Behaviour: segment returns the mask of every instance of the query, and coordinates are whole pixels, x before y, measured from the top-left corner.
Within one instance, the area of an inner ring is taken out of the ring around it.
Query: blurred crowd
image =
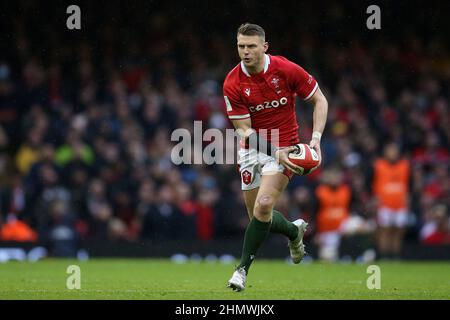
[[[229,16],[218,18],[214,28],[204,29],[211,20],[201,20],[198,13],[181,23],[168,9],[134,15],[133,10],[108,9],[100,15],[114,18],[89,17],[81,32],[52,27],[52,18],[41,22],[39,31],[33,27],[33,5],[23,2],[26,9],[1,23],[9,33],[5,57],[0,61],[0,239],[58,242],[55,253],[63,255],[73,250],[73,244],[85,240],[119,239],[130,241],[176,239],[180,240],[196,239],[207,240],[241,236],[248,220],[240,188],[239,174],[235,165],[173,165],[171,158],[173,129],[184,128],[193,132],[194,121],[202,121],[203,128],[232,128],[225,112],[221,86],[226,73],[239,62],[235,46],[235,32],[241,20]],[[298,63],[316,77],[329,103],[328,123],[322,141],[323,165],[310,176],[294,178],[278,204],[278,209],[292,220],[302,216],[311,221],[310,240],[316,235],[315,220],[320,203],[315,195],[318,187],[331,182],[348,186],[352,197],[348,204],[350,215],[368,223],[375,222],[377,206],[373,192],[373,163],[381,157],[386,142],[395,142],[410,165],[410,176],[406,241],[430,244],[450,243],[449,230],[450,181],[449,175],[450,147],[450,49],[439,35],[426,37],[416,34],[413,29],[404,33],[365,41],[363,36],[349,32],[345,39],[317,35],[323,32],[313,21],[304,28],[297,21],[287,33],[281,33],[283,21],[259,22],[266,30],[270,53],[283,55]],[[312,127],[312,109],[310,105],[298,102],[298,118],[302,140],[308,143]],[[342,8],[337,5],[329,13],[328,20],[338,24],[342,22]],[[208,19],[214,20],[215,10]]]

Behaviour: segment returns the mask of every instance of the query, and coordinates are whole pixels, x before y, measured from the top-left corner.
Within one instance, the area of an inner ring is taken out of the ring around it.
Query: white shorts
[[[276,172],[284,173],[289,179],[292,177],[293,173],[287,169],[282,165],[278,164],[274,158],[260,152],[258,152],[254,149],[245,149],[241,148],[238,152],[239,157],[238,161],[239,169],[241,177],[241,187],[243,191],[255,189],[259,187],[261,182],[261,175]]]
[[[325,232],[317,233],[319,245],[325,247],[331,247],[335,248],[339,247],[341,239],[341,233],[338,231],[327,231]]]
[[[318,234],[319,249],[318,253],[320,259],[330,261],[336,261],[339,257],[339,248],[341,241],[341,235],[339,231],[329,231],[327,232],[322,232]]]
[[[378,219],[378,225],[382,227],[396,227],[401,228],[405,227],[408,223],[408,213],[406,208],[396,209],[392,209],[385,207],[381,207],[378,211],[377,217]]]

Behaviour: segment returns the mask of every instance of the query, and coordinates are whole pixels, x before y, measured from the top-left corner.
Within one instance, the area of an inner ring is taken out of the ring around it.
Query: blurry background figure
[[[316,221],[314,220],[316,203],[317,199],[313,195],[313,189],[308,188],[305,186],[299,186],[293,190],[290,205],[290,213],[289,217],[291,221],[299,218],[303,219],[309,223],[308,228],[304,236],[305,242],[307,246],[313,238],[314,232],[316,228]]]
[[[2,222],[0,219],[0,240],[3,241],[32,242],[36,242],[38,239],[38,234],[24,222],[19,220],[16,215],[11,213],[7,217],[5,222],[2,226]]]
[[[108,201],[105,188],[105,184],[102,180],[98,179],[93,179],[90,184],[88,189],[88,195],[86,199],[86,207],[88,212],[89,230],[89,236],[98,240],[107,238],[108,230],[108,224],[112,217],[112,209],[110,204]]]
[[[374,171],[373,190],[374,196],[378,202],[378,208],[377,219],[378,223],[377,238],[377,246],[379,254],[381,258],[399,258],[401,254],[402,244],[406,226],[408,225],[408,205],[409,187],[410,167],[408,162],[405,158],[400,158],[400,151],[398,146],[394,143],[390,143],[385,146],[383,158],[376,160],[374,164]]]
[[[199,192],[197,200],[198,201],[197,222],[197,238],[205,241],[210,240],[213,238],[215,230],[214,229],[214,206],[216,202],[218,197],[218,192],[214,189],[203,189]]]
[[[421,242],[427,245],[433,245],[450,244],[450,220],[448,215],[448,211],[447,207],[443,204],[438,204],[433,206],[430,211],[425,214],[426,221],[420,232]]]
[[[179,209],[183,215],[183,227],[180,233],[182,233],[182,237],[187,240],[192,240],[196,238],[197,232],[197,227],[198,205],[200,204],[193,199],[192,190],[187,183],[182,182],[178,184],[176,189],[177,195],[177,205]]]
[[[301,186],[294,189],[292,196],[292,201],[295,206],[291,206],[291,213],[290,217],[295,220],[296,219],[301,218],[306,221],[310,221],[310,223],[314,224],[313,217],[313,210],[315,203],[314,204],[315,199],[308,188]]]
[[[156,240],[162,240],[179,239],[181,235],[183,226],[182,221],[183,215],[176,205],[175,191],[167,184],[160,187],[154,202],[150,199],[142,199],[148,201],[148,205],[141,213],[142,217],[141,224],[141,236],[143,239]]]
[[[322,178],[322,183],[316,188],[316,195],[319,207],[316,220],[317,224],[317,229],[316,242],[319,247],[318,255],[320,260],[330,261],[334,261],[339,258],[339,247],[341,240],[341,226],[349,218],[351,197],[352,195],[351,190],[342,180],[342,174],[340,170],[335,168],[324,171]]]
[[[51,255],[58,257],[75,257],[78,249],[78,236],[75,227],[75,217],[71,210],[71,209],[67,202],[59,199],[56,199],[49,203],[49,214],[44,217],[41,222],[40,233],[42,237],[42,240],[50,250]]]

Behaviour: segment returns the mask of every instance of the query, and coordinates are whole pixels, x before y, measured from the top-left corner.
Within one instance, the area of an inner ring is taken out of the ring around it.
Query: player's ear
[[[267,42],[265,42],[264,45],[264,52],[268,52],[267,51],[269,47],[269,43]]]

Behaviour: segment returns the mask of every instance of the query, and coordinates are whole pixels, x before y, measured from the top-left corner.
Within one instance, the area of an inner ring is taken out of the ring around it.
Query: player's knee
[[[259,197],[257,201],[257,205],[255,209],[255,210],[258,215],[270,215],[274,206],[274,199],[272,196],[268,195],[264,195],[260,197]]]

